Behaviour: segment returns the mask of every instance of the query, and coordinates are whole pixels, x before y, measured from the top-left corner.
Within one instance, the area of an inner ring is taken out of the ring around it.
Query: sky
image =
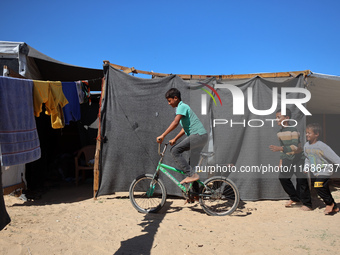
[[[112,63],[141,70],[177,74],[197,74],[206,75],[239,74],[311,70],[312,72],[335,75],[340,75],[340,1],[336,0],[303,0],[286,1],[272,0],[240,0],[236,1],[220,0],[203,1],[199,0],[143,1],[131,0],[127,1],[107,0],[88,1],[68,0],[49,1],[37,0],[25,1],[19,0],[14,2],[4,0],[1,5],[1,17],[0,40],[22,42],[51,57],[62,62],[83,67],[102,69],[104,59]]]

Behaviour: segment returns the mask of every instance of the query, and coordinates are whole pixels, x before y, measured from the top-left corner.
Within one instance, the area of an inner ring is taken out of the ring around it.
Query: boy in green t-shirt
[[[157,142],[162,143],[166,135],[172,131],[180,124],[182,127],[181,131],[171,140],[169,141],[170,145],[175,145],[171,148],[171,152],[176,163],[179,165],[180,169],[184,171],[187,177],[181,181],[181,184],[193,182],[198,180],[199,176],[184,158],[182,154],[185,151],[191,151],[190,160],[191,165],[197,165],[200,155],[201,151],[207,142],[208,136],[206,131],[203,125],[199,119],[189,106],[181,101],[181,94],[179,90],[174,87],[167,92],[165,96],[168,102],[168,104],[174,108],[177,107],[176,112],[175,118],[163,134],[157,137]],[[185,134],[188,136],[177,144],[176,143],[178,139],[184,135]]]

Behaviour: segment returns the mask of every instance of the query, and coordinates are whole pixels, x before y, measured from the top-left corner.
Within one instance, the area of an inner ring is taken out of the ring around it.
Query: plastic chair
[[[93,170],[95,166],[91,166],[87,163],[91,160],[94,159],[95,155],[96,147],[95,145],[89,145],[80,149],[77,154],[75,158],[75,172],[76,186],[78,186],[79,172],[81,169],[82,171],[82,178],[83,182],[85,178],[85,170]]]

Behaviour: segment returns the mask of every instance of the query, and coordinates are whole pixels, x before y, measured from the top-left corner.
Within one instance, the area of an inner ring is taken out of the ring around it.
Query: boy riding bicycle
[[[182,102],[181,98],[181,94],[179,90],[175,88],[169,89],[165,95],[169,105],[176,109],[176,114],[175,118],[163,134],[157,137],[157,142],[162,143],[165,137],[180,124],[182,128],[180,132],[174,138],[169,141],[170,145],[174,145],[171,149],[171,153],[175,161],[183,172],[186,174],[186,178],[181,181],[181,184],[193,182],[199,180],[199,176],[184,158],[182,154],[185,151],[191,151],[190,160],[191,165],[197,165],[201,151],[207,142],[208,136],[206,131],[203,125],[197,116],[188,105]],[[177,144],[176,145],[177,140],[185,134],[188,136]]]

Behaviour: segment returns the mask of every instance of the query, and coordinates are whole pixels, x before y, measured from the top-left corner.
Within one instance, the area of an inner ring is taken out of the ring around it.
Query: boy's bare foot
[[[312,209],[311,208],[304,205],[300,208],[300,210],[305,211],[312,211]]]
[[[331,205],[326,205],[326,207],[324,213],[326,215],[330,214],[333,210],[334,204],[334,203]]]
[[[195,173],[191,176],[189,176],[182,180],[180,183],[181,184],[193,182],[199,180],[199,175],[196,173]]]
[[[324,213],[326,215],[328,215],[332,213],[336,213],[339,212],[339,208],[334,205],[334,203],[331,205],[327,205],[325,210]]]
[[[194,196],[190,199],[187,199],[184,204],[190,203],[194,203],[196,200],[198,203],[199,199],[199,196]]]
[[[290,200],[287,202],[286,201],[285,207],[291,207],[291,206],[296,204],[297,202]]]

